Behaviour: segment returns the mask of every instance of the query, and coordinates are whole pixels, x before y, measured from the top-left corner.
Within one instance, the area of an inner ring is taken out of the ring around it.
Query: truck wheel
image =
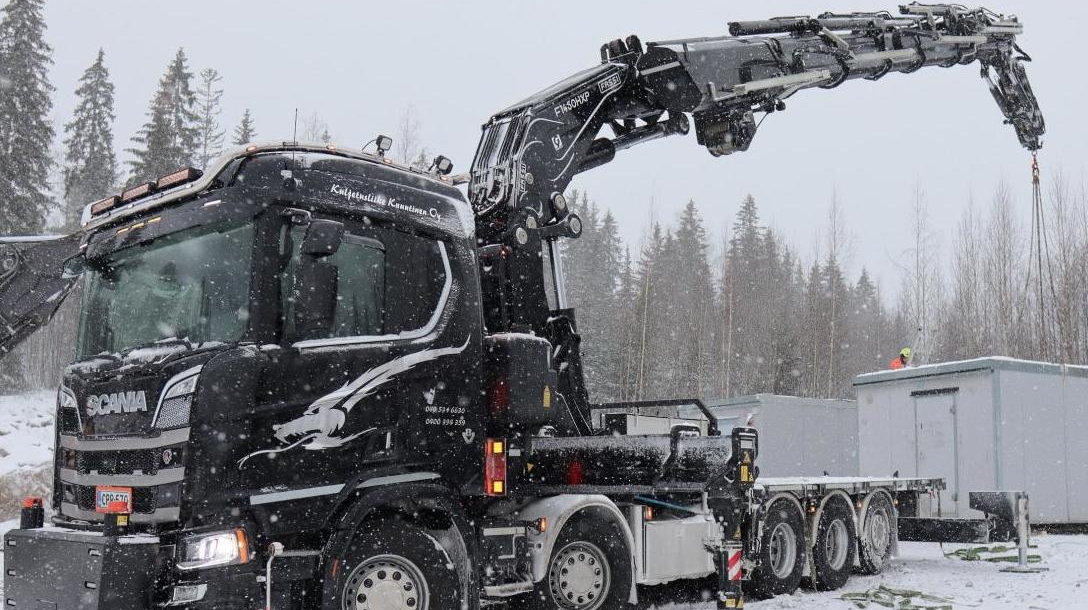
[[[864,574],[879,574],[887,567],[893,546],[895,533],[895,512],[891,502],[885,493],[876,493],[869,502],[862,520],[862,530],[859,537],[859,571]]]
[[[462,600],[458,599],[459,581],[458,575],[449,557],[435,539],[416,526],[398,519],[384,519],[364,525],[355,536],[337,567],[333,587],[326,587],[324,609],[329,610],[442,610],[461,607]]]
[[[853,518],[852,508],[840,498],[832,498],[825,506],[817,527],[816,538],[813,547],[813,585],[816,590],[826,591],[841,588],[847,581],[852,571],[855,558],[854,544],[856,536],[856,530]]]
[[[631,556],[624,537],[616,524],[603,519],[575,517],[561,532],[554,546],[546,575],[531,595],[530,607],[536,610],[618,610],[626,606],[632,583]]]
[[[752,572],[749,590],[754,597],[763,599],[779,595],[793,593],[797,588],[802,577],[805,561],[804,519],[802,513],[792,502],[781,500],[773,503],[767,513],[763,523],[764,536],[758,558],[758,567]]]

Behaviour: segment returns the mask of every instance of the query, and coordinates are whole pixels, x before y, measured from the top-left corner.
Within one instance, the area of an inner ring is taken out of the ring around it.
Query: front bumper
[[[244,566],[233,566],[184,574],[184,580],[174,577],[172,566],[174,544],[164,544],[159,537],[145,534],[108,537],[99,532],[73,530],[48,526],[43,528],[9,531],[4,540],[4,609],[109,610],[148,610],[168,605],[173,608],[230,610],[236,608],[250,610],[264,605],[264,589],[257,579],[258,564],[252,562]],[[206,585],[200,601],[170,606],[175,586]]]
[[[158,537],[147,535],[108,537],[98,533],[47,527],[42,529],[10,530],[4,538],[5,572],[4,586],[5,608],[25,609],[52,608],[70,610],[91,610],[111,608],[152,608],[154,585],[160,566]]]

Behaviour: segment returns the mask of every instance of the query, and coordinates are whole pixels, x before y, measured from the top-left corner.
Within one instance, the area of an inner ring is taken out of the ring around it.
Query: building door
[[[916,452],[917,477],[942,477],[946,483],[946,490],[940,493],[941,516],[954,515],[959,497],[957,470],[956,431],[956,395],[952,393],[915,396]]]

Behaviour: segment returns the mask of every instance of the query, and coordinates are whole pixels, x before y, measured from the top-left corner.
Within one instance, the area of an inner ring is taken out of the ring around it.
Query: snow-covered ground
[[[1042,566],[1049,570],[1035,575],[1000,572],[1001,568],[1010,565],[945,557],[939,544],[902,543],[900,555],[884,574],[868,577],[854,576],[841,591],[819,593],[803,590],[793,595],[745,604],[752,610],[847,610],[858,607],[841,597],[846,592],[863,592],[883,585],[888,588],[913,590],[950,600],[953,609],[1006,610],[1014,608],[1025,610],[1088,610],[1088,536],[1039,534],[1032,540],[1037,546],[1030,553],[1042,555]],[[714,603],[698,601],[701,596],[697,588],[668,586],[649,591],[639,608],[662,610],[713,610]],[[915,605],[941,606],[940,602],[915,598]],[[966,545],[945,545],[945,553]],[[885,607],[873,602],[868,608],[881,610]]]
[[[0,396],[0,477],[22,470],[34,469],[52,461],[52,447],[54,440],[53,424],[56,400],[56,390],[45,390],[16,396]]]

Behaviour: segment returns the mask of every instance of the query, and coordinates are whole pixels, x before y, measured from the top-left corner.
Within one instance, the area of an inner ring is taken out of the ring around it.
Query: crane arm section
[[[1036,151],[1046,127],[1022,63],[1030,59],[1015,43],[1023,28],[1017,18],[957,5],[912,4],[901,6],[897,16],[887,12],[790,17],[729,24],[729,36],[642,43],[635,35],[603,45],[600,64],[575,74],[498,113],[485,124],[468,179],[468,196],[475,214],[484,289],[485,324],[489,332],[530,332],[547,338],[553,345],[552,364],[558,374],[559,394],[583,432],[588,434],[589,404],[581,368],[580,341],[573,310],[566,304],[557,239],[581,234],[581,220],[570,212],[563,194],[575,175],[611,161],[619,150],[662,137],[688,133],[693,122],[697,142],[717,157],[748,150],[759,125],[756,116],[785,110],[785,100],[806,89],[833,89],[852,79],[877,80],[893,72],[910,73],[933,66],[948,67],[978,63],[999,108],[1025,148]]]
[[[687,133],[693,121],[698,143],[717,156],[748,150],[758,128],[757,115],[786,109],[784,100],[806,89],[833,89],[851,79],[877,80],[892,72],[911,73],[930,66],[949,67],[977,62],[1007,123],[1011,124],[1024,148],[1039,150],[1045,125],[1022,63],[1030,59],[1015,43],[1024,28],[1017,18],[957,5],[914,4],[901,6],[898,16],[887,12],[776,18],[763,21],[729,23],[729,36],[642,43],[634,36],[604,44],[601,64],[578,73],[498,113],[485,124],[469,177],[469,197],[477,216],[478,235],[488,243],[509,242],[518,226],[541,227],[562,222],[567,212],[562,195],[574,175],[612,160],[617,151],[660,137]],[[552,231],[576,233],[576,227]]]

